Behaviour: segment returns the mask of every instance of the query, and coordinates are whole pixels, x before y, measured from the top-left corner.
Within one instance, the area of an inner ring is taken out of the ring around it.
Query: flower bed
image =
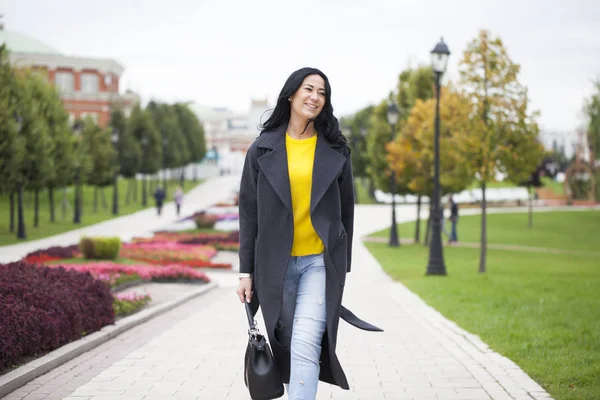
[[[92,262],[94,263],[76,264],[68,264],[61,267],[78,271],[87,271],[93,276],[97,277],[102,276],[108,276],[109,278],[117,274],[130,275],[136,275],[145,280],[158,280],[167,278],[174,279],[180,279],[202,281],[206,283],[210,281],[207,275],[204,273],[182,265],[168,265],[160,267],[145,265],[127,265],[108,262]]]
[[[60,268],[50,268],[22,262],[7,264],[0,264],[0,302],[2,309],[0,318],[0,374],[21,362],[26,358],[46,353],[114,322],[113,298],[108,286],[93,278],[90,273]]]
[[[210,233],[176,232],[159,232],[155,233],[153,238],[135,238],[133,243],[146,243],[170,241],[178,242],[182,244],[198,244],[211,245],[214,243],[223,242],[232,243],[239,242],[239,231],[232,231],[234,232]]]
[[[231,268],[231,264],[218,264],[208,261],[216,255],[217,251],[214,247],[204,246],[190,246],[173,243],[174,246],[180,246],[188,249],[175,250],[168,248],[164,249],[160,249],[160,244],[153,244],[153,246],[157,246],[154,250],[143,248],[124,248],[122,251],[122,256],[128,258],[153,264],[164,265],[173,264],[177,264],[195,267],[218,268]]]
[[[187,258],[180,256],[175,255],[171,256],[164,256],[138,255],[140,256],[130,257],[140,261],[156,265],[174,264],[182,266],[192,267],[199,268],[216,268],[231,269],[232,265],[228,263],[214,263],[207,261],[199,259],[193,258]]]
[[[79,255],[79,245],[73,245],[71,246],[55,246],[48,248],[32,252],[23,257],[23,261],[27,263],[36,264],[42,264],[51,261],[63,259],[71,258],[75,257]]]
[[[131,292],[125,293],[119,293],[114,296],[113,308],[115,313],[115,316],[119,317],[123,317],[134,313],[140,310],[148,304],[151,300],[151,296],[148,294],[138,294]]]
[[[184,244],[170,241],[156,242],[137,243],[124,245],[120,255],[123,257],[130,257],[131,254],[135,254],[139,252],[157,254],[184,254],[206,260],[208,260],[215,256],[217,252],[213,246],[190,244]]]

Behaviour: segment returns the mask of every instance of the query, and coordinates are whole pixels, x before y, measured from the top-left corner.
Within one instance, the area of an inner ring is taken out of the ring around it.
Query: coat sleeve
[[[254,268],[255,246],[255,242],[257,235],[257,182],[258,176],[257,147],[255,142],[248,150],[246,155],[241,179],[239,197],[239,214],[240,236],[240,247],[239,251],[240,267],[239,271],[242,273],[253,273]]]
[[[341,213],[342,223],[347,234],[348,251],[347,258],[347,272],[351,271],[352,244],[353,240],[354,209],[355,205],[354,190],[354,184],[351,159],[349,151],[339,180],[339,184],[341,200]]]

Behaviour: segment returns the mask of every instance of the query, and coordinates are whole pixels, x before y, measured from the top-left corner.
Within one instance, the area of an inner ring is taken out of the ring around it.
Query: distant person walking
[[[178,187],[174,195],[174,199],[176,207],[177,216],[181,215],[180,214],[180,210],[183,199],[183,191],[181,187]]]
[[[449,197],[450,205],[450,220],[452,225],[451,229],[451,233],[449,241],[449,243],[454,243],[458,242],[457,232],[458,214],[458,204],[454,201],[452,196]]]
[[[154,193],[155,202],[157,210],[158,215],[161,215],[163,205],[165,197],[166,197],[166,190],[160,187],[157,187]]]

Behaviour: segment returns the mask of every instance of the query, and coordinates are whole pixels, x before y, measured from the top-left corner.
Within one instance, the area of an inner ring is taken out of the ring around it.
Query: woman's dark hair
[[[325,83],[325,103],[321,111],[314,121],[316,131],[331,143],[347,146],[347,141],[340,130],[338,121],[333,112],[333,108],[331,102],[331,87],[328,78],[323,72],[318,69],[309,67],[304,67],[294,72],[289,76],[279,94],[275,108],[266,122],[259,126],[261,133],[265,131],[271,130],[288,123],[291,115],[291,105],[288,99],[295,94],[300,87],[305,78],[310,75],[318,75],[322,77]],[[311,121],[309,120],[305,129]]]

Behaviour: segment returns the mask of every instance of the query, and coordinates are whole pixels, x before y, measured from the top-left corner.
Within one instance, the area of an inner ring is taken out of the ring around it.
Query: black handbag
[[[278,398],[284,395],[284,389],[282,381],[270,347],[267,342],[265,337],[261,335],[252,316],[249,303],[245,302],[245,306],[249,324],[249,328],[248,332],[249,338],[244,361],[244,378],[245,384],[249,391],[252,400],[269,400]]]

